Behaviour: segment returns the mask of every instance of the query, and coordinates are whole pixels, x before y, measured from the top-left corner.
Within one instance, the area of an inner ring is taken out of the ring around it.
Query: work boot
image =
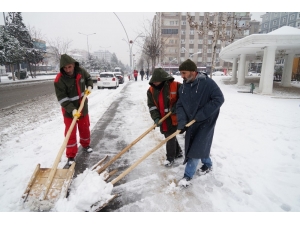
[[[173,165],[174,161],[175,160],[168,160],[168,159],[164,161],[164,165],[167,167],[171,167]]]
[[[175,158],[179,158],[183,157],[183,154],[181,150],[175,157]]]
[[[191,181],[190,183],[191,178],[186,176],[185,176],[178,182],[178,186],[185,188],[186,188],[191,185]]]
[[[94,150],[89,146],[85,147],[82,147],[84,148],[82,149],[88,153],[90,153]]]
[[[71,157],[69,158],[68,159],[68,165],[71,166],[75,161],[75,159]]]
[[[208,173],[212,171],[212,167],[209,167],[204,164],[203,166],[202,164],[202,167],[198,169],[199,175],[203,175]]]

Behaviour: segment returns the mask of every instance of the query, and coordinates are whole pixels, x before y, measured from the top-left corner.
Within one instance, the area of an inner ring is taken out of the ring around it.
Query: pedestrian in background
[[[141,79],[143,82],[143,76],[144,78],[145,73],[143,69],[143,67],[140,71]]]
[[[174,77],[171,76],[161,68],[156,68],[153,72],[152,78],[149,82],[150,86],[147,92],[147,102],[149,109],[150,115],[156,125],[160,128],[160,132],[167,138],[177,130],[176,104],[178,97],[178,93],[181,83],[174,81]],[[181,148],[178,143],[176,136],[166,142],[166,159],[164,163],[165,167],[170,167],[174,162],[175,158],[179,158],[183,156]],[[170,110],[173,113],[165,120],[160,125],[159,120],[167,114]]]
[[[147,68],[146,73],[147,80],[149,80],[149,68],[148,70]]]
[[[189,59],[188,59],[179,66],[179,70],[184,81],[179,91],[179,98],[177,102],[176,108],[178,123],[178,130],[181,130],[181,133],[186,132],[185,137],[185,155],[184,164],[186,164],[183,178],[182,178],[178,184],[184,187],[188,186],[195,173],[200,159],[203,164],[199,170],[200,175],[206,174],[212,170],[212,162],[210,156],[211,147],[213,138],[215,125],[220,112],[220,108],[224,102],[224,97],[218,85],[204,73],[198,73],[196,64]],[[188,128],[184,126],[194,119],[197,121]]]
[[[84,68],[80,67],[78,62],[68,55],[63,53],[60,60],[60,72],[56,76],[54,83],[55,91],[57,99],[60,104],[62,108],[62,112],[65,126],[65,136],[69,129],[74,117],[78,118],[77,122],[72,131],[66,147],[66,155],[68,159],[68,165],[71,165],[75,160],[76,155],[78,151],[77,140],[76,135],[78,127],[79,133],[80,141],[79,141],[83,148],[86,152],[90,153],[94,150],[90,146],[90,123],[88,111],[88,99],[86,98],[81,114],[77,110],[85,93],[90,94],[93,87],[93,81],[90,75]]]
[[[137,80],[138,74],[138,70],[134,70],[134,76],[136,82]]]

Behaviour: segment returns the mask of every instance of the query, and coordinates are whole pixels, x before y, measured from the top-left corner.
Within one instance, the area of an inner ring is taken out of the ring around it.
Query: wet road
[[[35,99],[39,97],[50,95],[55,93],[53,82],[53,80],[46,80],[44,81],[30,82],[18,83],[6,85],[0,85],[0,109],[1,109],[15,105],[24,103],[26,101],[30,101]]]

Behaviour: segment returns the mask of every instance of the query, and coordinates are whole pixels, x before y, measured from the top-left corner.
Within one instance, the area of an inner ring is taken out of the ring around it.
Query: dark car
[[[122,74],[120,73],[122,72],[115,72],[115,76],[118,78],[119,82],[119,84],[123,84],[124,82],[124,78]]]

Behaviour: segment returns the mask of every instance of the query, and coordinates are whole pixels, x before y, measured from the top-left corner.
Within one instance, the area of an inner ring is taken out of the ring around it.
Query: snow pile
[[[106,183],[102,174],[99,175],[97,172],[86,169],[83,173],[78,175],[73,181],[70,188],[71,189],[68,198],[65,198],[58,200],[53,209],[53,211],[70,212],[74,212],[93,211],[100,206],[104,204],[113,197],[110,193],[111,193],[113,186],[111,183]],[[97,202],[97,206],[91,206]]]

